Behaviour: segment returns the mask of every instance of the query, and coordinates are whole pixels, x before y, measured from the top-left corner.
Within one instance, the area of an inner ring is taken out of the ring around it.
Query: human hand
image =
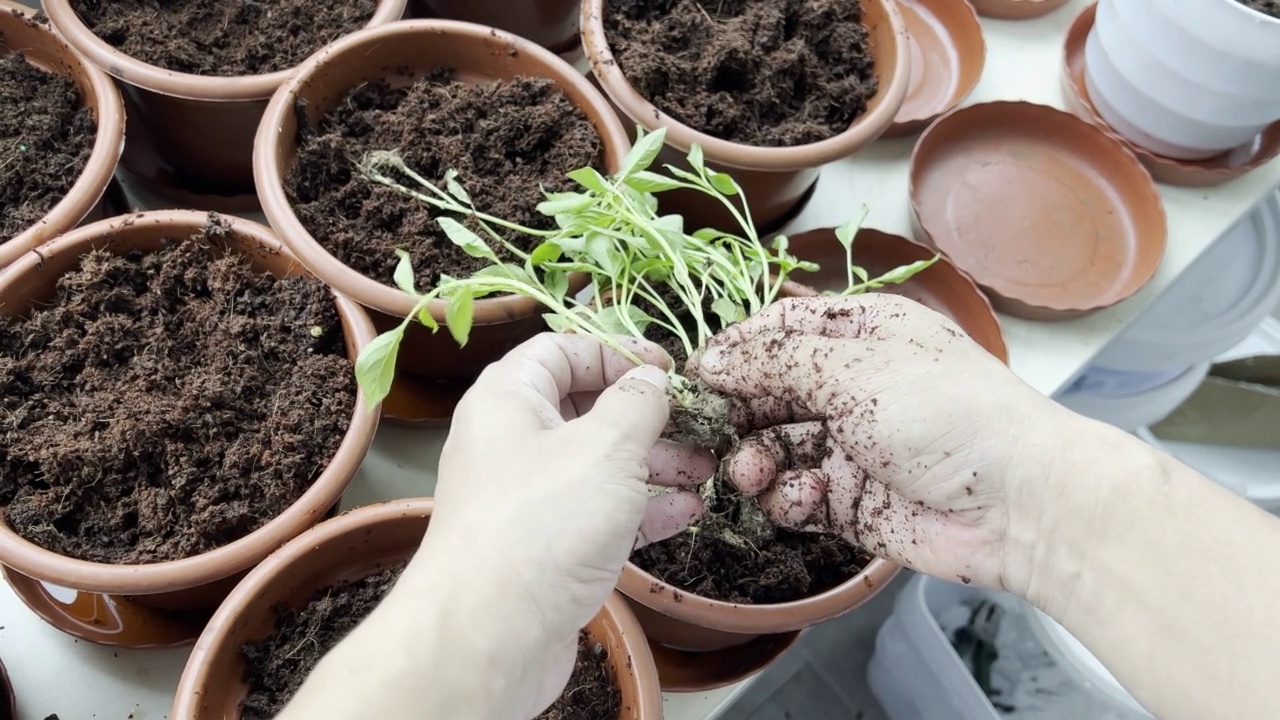
[[[747,437],[728,458],[730,478],[744,493],[758,497],[766,512],[779,524],[835,532],[875,554],[922,572],[948,579],[1022,591],[1030,580],[1035,545],[1048,529],[1036,526],[1062,486],[1052,480],[1078,427],[1077,418],[1022,382],[949,320],[912,301],[888,294],[848,297],[786,299],[714,338],[696,361],[700,378],[713,389],[736,399],[733,422]]]
[[[433,564],[456,559],[466,576],[465,591],[476,595],[478,603],[494,602],[493,609],[475,613],[484,622],[501,622],[509,631],[504,640],[515,666],[509,676],[524,686],[507,694],[523,703],[512,717],[532,718],[561,693],[572,669],[578,631],[593,618],[614,586],[633,547],[676,535],[702,514],[702,501],[696,493],[676,489],[653,497],[646,482],[670,488],[700,484],[715,472],[711,454],[659,440],[669,414],[667,369],[672,361],[660,347],[643,341],[623,340],[627,347],[653,366],[637,367],[622,355],[583,335],[544,334],[532,339],[486,370],[457,407],[440,462],[434,514],[422,554]]]

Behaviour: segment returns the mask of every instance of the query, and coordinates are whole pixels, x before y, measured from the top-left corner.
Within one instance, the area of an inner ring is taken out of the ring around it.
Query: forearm
[[[1040,517],[1044,541],[1037,544],[1026,596],[1078,637],[1149,710],[1164,720],[1219,718],[1280,718],[1280,696],[1274,693],[1273,682],[1280,660],[1280,521],[1129,435],[1082,420],[1076,461],[1064,466],[1071,470],[1055,479],[1061,501]]]

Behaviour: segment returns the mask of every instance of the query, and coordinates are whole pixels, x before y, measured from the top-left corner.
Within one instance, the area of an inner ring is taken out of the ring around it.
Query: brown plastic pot
[[[318,123],[351,89],[376,78],[407,82],[409,76],[450,65],[468,82],[510,80],[520,76],[548,78],[591,120],[603,142],[605,169],[616,173],[630,146],[627,133],[604,99],[581,74],[551,52],[527,40],[489,28],[447,20],[415,20],[360,31],[337,42],[306,61],[272,99],[259,131],[255,152],[255,170],[260,201],[269,223],[308,268],[335,289],[370,309],[375,326],[382,332],[400,323],[416,306],[416,298],[390,285],[364,275],[340,262],[312,236],[293,212],[282,181],[296,161],[298,112],[305,112],[310,123]],[[417,323],[411,324],[399,352],[399,367],[405,372],[428,380],[472,379],[487,365],[545,328],[540,303],[510,294],[476,301],[472,331],[466,348],[460,348],[447,332],[434,333]],[[433,317],[443,324],[446,305],[442,300],[429,307]],[[574,292],[585,286],[585,277],[571,279]]]
[[[195,639],[209,615],[242,574],[286,542],[315,524],[335,507],[367,454],[376,430],[378,415],[367,411],[360,395],[349,428],[336,454],[308,491],[283,513],[249,535],[210,552],[178,560],[138,565],[102,564],[63,556],[38,546],[17,535],[0,516],[0,564],[14,591],[34,612],[59,629],[94,643],[132,647],[158,647],[180,645]],[[206,226],[208,214],[191,211],[148,212],[100,222],[73,231],[16,261],[0,278],[0,314],[19,315],[52,298],[58,278],[79,266],[82,256],[94,249],[120,254],[136,250],[155,253],[171,238],[188,238]],[[280,276],[305,274],[305,270],[267,228],[245,220],[230,218],[231,230],[226,240],[231,248],[248,256],[256,268]],[[343,324],[348,356],[353,360],[374,335],[372,323],[359,305],[335,294],[335,302]],[[75,590],[78,596],[70,603],[56,599],[40,581]]]
[[[276,607],[281,604],[302,605],[325,587],[366,577],[390,566],[409,560],[422,542],[434,506],[431,499],[409,499],[362,507],[323,523],[283,547],[255,569],[230,594],[199,639],[181,677],[170,717],[174,720],[234,720],[240,717],[240,706],[246,694],[241,647],[266,636],[274,629]],[[618,720],[661,720],[662,702],[656,671],[642,631],[621,597],[613,595],[586,629],[594,641],[606,646],[614,675],[622,693],[622,709]]]
[[[92,110],[97,122],[97,134],[85,169],[66,195],[38,222],[12,238],[0,238],[0,270],[29,250],[87,220],[96,220],[103,216],[102,198],[112,180],[124,144],[125,116],[121,96],[107,75],[84,61],[48,27],[29,19],[30,10],[0,2],[0,55],[6,56],[19,51],[35,66],[72,80],[86,105]],[[15,10],[24,14],[15,15]]]
[[[411,0],[410,7],[415,17],[431,17],[469,22],[492,27],[526,38],[558,54],[569,52],[579,45],[578,28],[580,0]]]
[[[120,162],[121,177],[130,185],[143,188],[146,194],[166,200],[172,206],[243,213],[255,209],[252,163],[254,137],[268,99],[293,71],[285,70],[260,75],[223,77],[181,73],[148,64],[119,51],[95,35],[81,20],[68,0],[45,0],[43,6],[54,27],[80,55],[118,80],[128,112],[128,141]],[[379,0],[370,27],[400,20],[406,0]]]
[[[581,24],[582,42],[595,79],[631,128],[639,125],[647,131],[666,128],[666,149],[657,162],[682,165],[690,148],[696,144],[702,148],[707,166],[732,175],[742,187],[749,202],[754,223],[763,233],[775,230],[799,212],[814,187],[823,165],[849,156],[887,132],[904,101],[909,87],[910,50],[906,26],[894,0],[861,0],[880,88],[865,112],[845,132],[821,142],[791,147],[759,147],[730,142],[707,135],[677,121],[635,90],[609,48],[605,27],[606,0],[583,0]],[[671,192],[662,194],[666,211],[683,215],[689,227],[735,228],[735,224],[728,212],[698,193]]]

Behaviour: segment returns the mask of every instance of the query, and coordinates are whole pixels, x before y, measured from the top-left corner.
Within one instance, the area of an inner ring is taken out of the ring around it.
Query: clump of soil
[[[1247,7],[1248,7],[1271,17],[1280,19],[1280,0],[1238,0]]]
[[[354,409],[356,388],[332,294],[319,281],[298,277],[279,279],[256,272],[241,253],[218,254],[208,247],[226,235],[225,222],[213,215],[205,233],[152,254],[95,252],[85,256],[79,268],[59,278],[54,299],[25,318],[0,318],[0,505],[9,524],[22,537],[59,554],[95,562],[136,564],[184,558],[223,546],[256,530],[295,502],[310,486],[338,450]]]
[[[245,681],[249,689],[241,711],[242,720],[270,720],[278,715],[322,658],[373,611],[395,584],[406,564],[402,563],[357,581],[324,589],[302,607],[278,606],[275,631],[263,640],[245,645],[241,650],[245,665]]]
[[[0,107],[6,108],[0,115],[0,243],[7,241],[38,222],[69,192],[87,164],[97,132],[96,121],[73,82],[63,77],[42,71],[29,64],[19,52],[0,59]]]
[[[266,639],[242,647],[248,693],[241,709],[242,720],[271,720],[284,708],[322,658],[374,610],[395,584],[407,564],[403,563],[357,581],[324,589],[302,607],[278,607],[275,631]],[[579,634],[577,662],[564,694],[536,720],[616,720],[621,706],[621,693],[613,677],[606,648],[592,641],[585,632]]]
[[[377,0],[72,0],[72,7],[92,33],[116,49],[143,62],[174,71],[198,75],[227,77],[264,74],[293,68],[316,51],[343,36],[364,27],[373,17]]]
[[[544,199],[541,188],[556,192],[573,189],[565,174],[586,165],[602,170],[602,144],[591,122],[548,80],[535,78],[470,86],[453,80],[453,70],[440,69],[406,88],[394,88],[380,80],[357,87],[316,127],[300,126],[298,157],[284,184],[296,214],[315,239],[347,266],[390,285],[398,259],[395,249],[405,249],[412,259],[419,291],[435,286],[441,274],[464,278],[490,263],[470,256],[450,241],[435,221],[439,211],[396,191],[368,180],[356,168],[370,151],[398,151],[409,168],[442,187],[446,171],[455,170],[479,211],[534,229],[553,229],[555,221],[536,212],[536,205]],[[508,240],[525,250],[536,244],[533,238],[506,233]],[[510,254],[490,241],[502,258],[511,259]]]
[[[822,141],[844,132],[865,110],[879,89],[860,2],[849,0],[607,0],[605,22],[609,45],[621,70],[640,94],[682,123],[720,139],[758,146],[794,146]]]
[[[621,692],[614,678],[609,662],[607,649],[602,645],[593,641],[585,631],[579,634],[578,652],[573,673],[564,691],[554,703],[534,720],[617,720],[621,710]]]

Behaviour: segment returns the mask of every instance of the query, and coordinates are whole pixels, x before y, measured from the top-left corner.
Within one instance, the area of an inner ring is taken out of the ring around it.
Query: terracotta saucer
[[[3,662],[0,662],[0,720],[17,720],[16,705],[16,701],[13,689]]]
[[[885,137],[894,137],[918,132],[939,115],[957,106],[974,89],[982,74],[986,57],[986,49],[980,21],[970,5],[952,0],[899,0],[898,5],[907,28],[911,55],[911,76],[907,97]]]
[[[382,419],[395,424],[425,427],[447,426],[457,404],[473,382],[468,380],[429,380],[404,373],[397,373],[390,393],[382,405]]]
[[[1064,101],[1070,111],[1116,136],[1147,168],[1157,182],[1178,186],[1203,187],[1218,185],[1242,176],[1280,155],[1280,121],[1269,126],[1252,144],[1210,159],[1201,161],[1184,161],[1162,157],[1131,143],[1110,128],[1097,112],[1089,98],[1085,82],[1085,43],[1094,24],[1096,15],[1096,4],[1090,6],[1077,17],[1067,35],[1064,49],[1063,84]]]
[[[695,652],[678,650],[649,641],[664,692],[704,692],[729,686],[760,672],[781,656],[799,637],[800,631],[780,634],[760,636],[745,644],[710,652]]]
[[[38,616],[62,632],[95,644],[136,649],[168,648],[190,644],[199,636],[212,612],[170,612],[146,606],[122,596],[77,592],[72,602],[64,602],[55,597],[41,582],[8,567],[0,567],[0,571],[17,597]]]
[[[1015,20],[1036,18],[1047,14],[1070,2],[1072,0],[969,0],[972,5],[980,15],[986,17]]]
[[[1008,352],[999,322],[991,304],[972,279],[943,257],[932,266],[901,285],[891,285],[880,291],[908,297],[952,319],[986,350],[1007,364]],[[820,229],[789,237],[789,251],[798,258],[819,264],[821,269],[815,273],[797,273],[791,278],[818,291],[840,291],[847,287],[846,260],[845,250],[836,237],[834,229]],[[926,246],[903,237],[864,227],[858,232],[853,245],[853,261],[875,277],[895,268],[935,257],[935,252]]]
[[[1034,320],[1061,319],[1082,316],[1129,298],[1153,277],[1164,254],[1167,226],[1163,204],[1149,173],[1117,139],[1082,119],[1050,107],[1023,102],[995,102],[969,106],[947,114],[925,131],[912,153],[909,190],[919,239],[938,249],[982,287],[999,311]]]

